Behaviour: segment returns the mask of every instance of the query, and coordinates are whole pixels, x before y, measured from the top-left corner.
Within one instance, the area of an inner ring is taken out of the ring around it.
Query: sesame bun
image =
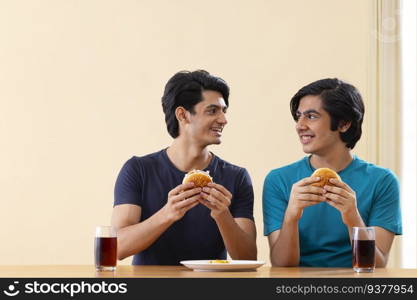
[[[328,168],[320,168],[316,170],[315,171],[311,176],[314,177],[320,177],[320,181],[310,184],[313,186],[323,187],[326,185],[332,185],[329,181],[329,179],[334,178],[340,180],[341,180],[340,176],[334,171]]]
[[[209,174],[209,172],[207,172],[199,170],[193,170],[189,172],[185,175],[185,176],[182,183],[184,183],[193,182],[195,187],[205,187],[208,183],[213,182],[212,178]]]

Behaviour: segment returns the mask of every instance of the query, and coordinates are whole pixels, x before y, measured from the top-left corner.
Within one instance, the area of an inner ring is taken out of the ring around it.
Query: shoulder
[[[307,177],[311,175],[311,171],[308,167],[308,157],[305,157],[295,162],[272,170],[265,177],[263,189],[264,193],[281,191],[285,193],[289,193],[293,184],[297,182],[301,179]]]
[[[221,172],[228,175],[239,176],[249,176],[248,172],[245,168],[231,163],[217,156],[215,156],[217,161],[217,164],[216,169]]]
[[[363,175],[368,176],[374,181],[394,182],[398,182],[398,178],[395,173],[391,170],[387,168],[373,164],[373,163],[368,162],[356,157],[356,168],[355,166],[356,171],[360,171]]]
[[[275,180],[284,180],[288,178],[294,179],[295,178],[299,176],[295,176],[301,171],[305,171],[306,167],[306,163],[307,157],[305,157],[293,163],[277,168],[270,170],[265,179],[266,181]]]
[[[120,176],[139,177],[144,176],[144,174],[153,169],[158,169],[159,165],[163,163],[162,158],[161,151],[160,151],[142,156],[133,156],[125,162],[120,172]]]
[[[163,158],[162,155],[162,150],[156,152],[141,156],[132,156],[130,159],[126,161],[125,165],[126,165],[132,168],[139,169],[145,167],[152,166],[156,164],[160,163]]]

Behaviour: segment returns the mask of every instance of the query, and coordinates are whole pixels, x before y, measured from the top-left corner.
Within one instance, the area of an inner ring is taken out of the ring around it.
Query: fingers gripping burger
[[[210,176],[208,170],[207,172],[199,170],[193,170],[189,172],[185,175],[185,176],[182,183],[194,182],[194,187],[205,187],[208,183],[213,182],[212,177]]]
[[[314,177],[320,177],[320,181],[310,184],[313,186],[323,187],[326,185],[334,185],[329,182],[330,178],[334,178],[338,180],[341,180],[340,176],[334,171],[332,169],[326,168],[320,168],[316,170],[315,171],[311,176]]]

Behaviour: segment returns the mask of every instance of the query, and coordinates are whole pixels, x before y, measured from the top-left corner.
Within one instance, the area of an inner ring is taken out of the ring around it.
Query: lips
[[[303,145],[309,144],[313,139],[314,137],[314,135],[302,134],[298,135],[300,136],[300,140]]]
[[[223,128],[218,127],[214,127],[210,129],[216,136],[220,137],[222,133]]]

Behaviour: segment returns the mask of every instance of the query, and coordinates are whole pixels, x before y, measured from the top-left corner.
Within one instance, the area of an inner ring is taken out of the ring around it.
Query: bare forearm
[[[379,248],[377,244],[375,248],[376,268],[377,267],[384,268],[386,265],[388,261],[388,257],[385,256]]]
[[[284,218],[283,224],[278,237],[274,245],[271,245],[271,260],[272,266],[285,267],[298,266],[300,257],[299,238],[298,220],[292,219]]]
[[[161,210],[149,218],[142,222],[132,225],[121,228],[117,230],[118,238],[118,247],[117,251],[118,259],[123,259],[129,256],[133,255],[146,249],[154,243],[160,236],[164,232],[171,226],[173,222],[169,221],[162,212]]]
[[[232,259],[237,259],[256,260],[257,256],[256,237],[249,234],[242,230],[236,222],[230,212],[227,212],[225,215],[215,220],[217,224],[224,242],[227,250]]]

